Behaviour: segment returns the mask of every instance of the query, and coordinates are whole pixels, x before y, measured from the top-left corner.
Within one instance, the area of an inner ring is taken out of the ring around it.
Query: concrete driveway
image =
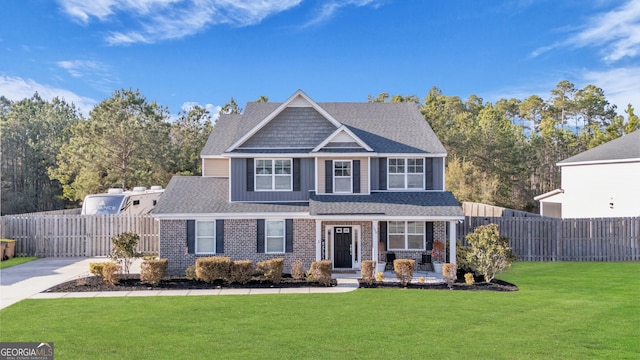
[[[89,275],[89,264],[93,262],[106,262],[111,260],[105,257],[90,258],[82,257],[76,257],[74,258],[43,258],[19,265],[0,270],[0,309],[3,309],[11,305],[24,299],[29,298],[55,285]],[[133,273],[139,273],[139,265],[141,260],[136,260],[130,272]]]

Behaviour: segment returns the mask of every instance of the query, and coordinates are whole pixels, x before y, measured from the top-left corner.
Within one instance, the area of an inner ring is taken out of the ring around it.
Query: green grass
[[[0,262],[0,270],[3,269],[14,266],[38,259],[37,257],[16,257],[3,261]]]
[[[640,349],[640,263],[516,263],[513,268],[498,278],[518,284],[520,291],[510,293],[439,290],[362,289],[344,294],[119,298],[26,300],[0,311],[0,341],[54,341],[56,359],[111,359],[115,358],[156,359],[218,358],[233,359],[491,359],[636,359]]]

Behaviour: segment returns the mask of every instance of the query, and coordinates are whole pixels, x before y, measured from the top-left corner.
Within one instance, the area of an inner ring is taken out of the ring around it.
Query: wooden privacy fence
[[[457,227],[458,238],[462,239],[463,245],[467,245],[464,236],[473,231],[475,227],[492,223],[497,224],[501,235],[509,239],[509,244],[522,261],[640,261],[640,217],[629,218],[560,219],[541,217],[470,217],[465,217],[464,223],[459,223]]]
[[[58,257],[78,257],[109,256],[112,248],[112,237],[125,232],[133,232],[139,235],[138,251],[147,254],[159,252],[159,222],[149,215],[47,215],[29,216],[11,215],[2,217],[0,233],[2,237],[16,240],[16,256]]]

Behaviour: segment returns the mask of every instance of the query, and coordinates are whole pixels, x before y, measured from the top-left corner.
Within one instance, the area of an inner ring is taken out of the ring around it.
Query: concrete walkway
[[[355,290],[359,286],[357,278],[336,277],[338,283],[336,287],[267,288],[253,289],[214,289],[192,290],[164,290],[130,291],[81,292],[73,293],[43,293],[43,291],[61,283],[84,277],[90,275],[89,264],[93,262],[107,262],[109,258],[102,257],[98,258],[43,258],[19,265],[0,270],[0,310],[24,299],[31,298],[39,299],[54,298],[120,297],[125,296],[191,296],[214,295],[245,295],[268,294],[297,294],[320,293],[341,293]],[[139,273],[141,260],[138,259],[134,262],[130,271],[132,273]]]

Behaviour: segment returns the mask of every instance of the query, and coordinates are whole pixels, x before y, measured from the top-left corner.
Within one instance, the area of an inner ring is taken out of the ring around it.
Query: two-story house
[[[221,115],[202,152],[203,175],[195,177],[175,176],[169,183],[153,214],[160,222],[160,256],[169,259],[169,273],[181,274],[201,256],[225,255],[235,260],[248,259],[258,261],[278,257],[285,258],[285,271],[293,261],[301,260],[307,268],[313,260],[331,259],[334,269],[359,269],[362,261],[384,259],[387,252],[393,252],[397,258],[411,258],[421,261],[430,251],[434,240],[455,242],[455,223],[464,218],[461,208],[451,192],[444,191],[445,149],[413,103],[317,103],[300,90],[282,103],[249,102],[243,114]],[[450,260],[455,263],[455,246],[450,246]]]
[[[640,217],[640,130],[635,131],[556,163],[561,169],[561,188],[538,196],[533,199],[540,202],[540,214],[544,216],[561,218]]]

